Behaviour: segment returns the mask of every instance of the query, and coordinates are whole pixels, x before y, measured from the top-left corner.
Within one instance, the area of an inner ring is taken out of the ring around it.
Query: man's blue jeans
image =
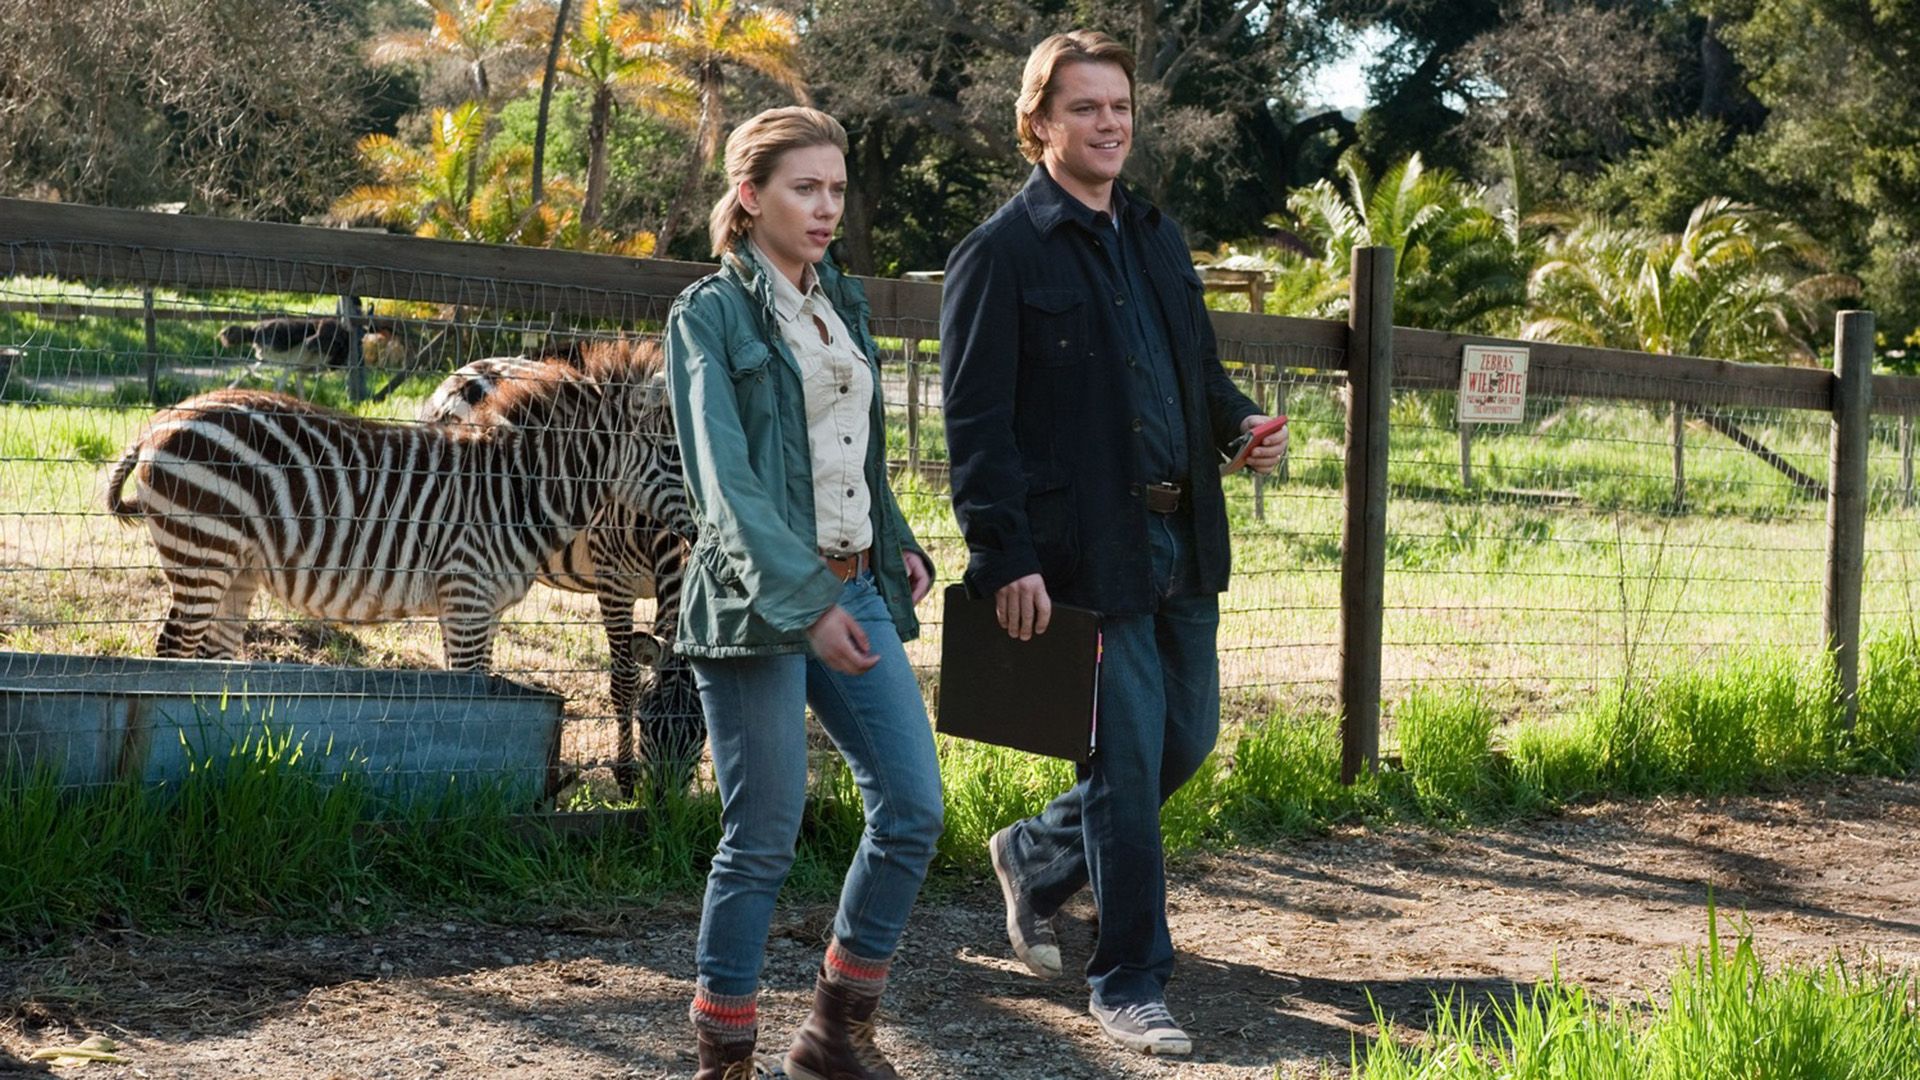
[[[698,982],[717,995],[752,994],[758,987],[776,895],[790,870],[804,807],[808,768],[804,707],[809,704],[849,765],[863,798],[866,825],[842,890],[833,933],[854,956],[878,960],[893,956],[944,825],[939,769],[923,697],[884,602],[866,573],[847,584],[838,603],[859,621],[880,661],[863,675],[849,676],[833,672],[809,654],[693,660],[722,806],[722,839],[711,865],[697,947]]]
[[[1189,524],[1179,515],[1149,515],[1158,610],[1150,615],[1110,616],[1103,620],[1104,650],[1100,678],[1096,754],[1079,771],[1079,781],[1036,816],[1017,823],[1010,835],[1010,871],[1039,914],[1049,916],[1090,881],[1099,917],[1098,942],[1086,970],[1094,1001],[1106,1007],[1161,1000],[1175,960],[1165,913],[1166,896],[1159,806],[1194,775],[1218,738],[1219,684],[1216,641],[1219,622],[1218,594],[1197,590]]]

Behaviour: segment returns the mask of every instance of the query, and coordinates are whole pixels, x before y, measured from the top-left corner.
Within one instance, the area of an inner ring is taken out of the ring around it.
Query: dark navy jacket
[[[970,554],[966,583],[983,596],[1027,574],[1041,572],[1053,600],[1115,614],[1146,613],[1154,609],[1143,484],[1167,478],[1142,476],[1126,335],[1120,318],[1127,294],[1102,246],[1113,234],[1086,227],[1086,211],[1038,165],[1024,188],[961,243],[948,260],[941,323],[944,408],[955,510]],[[1189,476],[1182,478],[1190,498],[1199,581],[1207,590],[1225,590],[1230,570],[1228,527],[1217,465],[1221,452],[1258,407],[1232,384],[1219,363],[1216,343],[1184,238],[1176,223],[1129,190],[1120,204],[1123,230],[1140,230],[1148,289],[1170,339],[1188,445]]]

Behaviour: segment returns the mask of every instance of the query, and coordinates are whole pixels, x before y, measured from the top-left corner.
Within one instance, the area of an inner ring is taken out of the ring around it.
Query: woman
[[[864,798],[866,828],[845,882],[809,1018],[794,1039],[785,1066],[793,1080],[898,1077],[873,1043],[872,1021],[894,952],[943,826],[938,766],[923,701],[902,645],[919,630],[912,608],[932,587],[932,563],[915,541],[887,485],[882,406],[863,291],[823,260],[844,206],[846,136],[839,122],[812,108],[791,107],[764,111],[732,132],[725,155],[729,189],[712,211],[711,234],[722,269],[685,290],[668,314],[667,354],[675,417],[700,533],[684,581],[678,648],[690,657],[703,703],[722,806],[723,834],[708,880],[698,945],[698,986],[690,1012],[700,1048],[697,1080],[750,1078],[757,1027],[756,998],[775,897],[791,865],[807,787],[805,708],[809,703],[847,762]]]

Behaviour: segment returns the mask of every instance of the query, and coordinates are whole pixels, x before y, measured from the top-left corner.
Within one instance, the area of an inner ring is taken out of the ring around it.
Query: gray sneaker
[[[1055,978],[1062,974],[1061,956],[1050,918],[1039,916],[1015,886],[1005,851],[1012,825],[997,832],[990,838],[989,847],[991,862],[1001,887],[1006,908],[1007,934],[1014,953],[1040,978]]]
[[[1126,1047],[1150,1055],[1188,1055],[1191,1051],[1191,1039],[1176,1023],[1162,1000],[1115,1007],[1110,1009],[1090,1000],[1089,1011],[1109,1038]]]

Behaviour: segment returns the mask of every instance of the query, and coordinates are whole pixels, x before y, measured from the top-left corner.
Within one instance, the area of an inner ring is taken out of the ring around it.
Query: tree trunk
[[[537,208],[543,202],[544,162],[548,130],[550,104],[556,78],[558,59],[566,30],[571,0],[560,0],[545,64],[534,139],[531,190],[531,207]]]
[[[875,119],[868,123],[855,150],[854,176],[847,195],[839,254],[845,268],[856,274],[869,275],[876,273],[873,239],[873,217],[887,177],[887,154],[883,120]]]
[[[601,215],[601,205],[606,184],[608,145],[614,100],[612,87],[608,85],[597,88],[593,99],[588,130],[590,153],[587,183],[581,214],[581,224],[586,231],[597,227]]]
[[[666,259],[668,247],[677,234],[693,200],[698,194],[701,181],[718,144],[720,97],[725,85],[710,72],[703,71],[701,81],[701,106],[695,138],[696,145],[680,190],[669,205],[665,218],[657,234],[655,255]]]

